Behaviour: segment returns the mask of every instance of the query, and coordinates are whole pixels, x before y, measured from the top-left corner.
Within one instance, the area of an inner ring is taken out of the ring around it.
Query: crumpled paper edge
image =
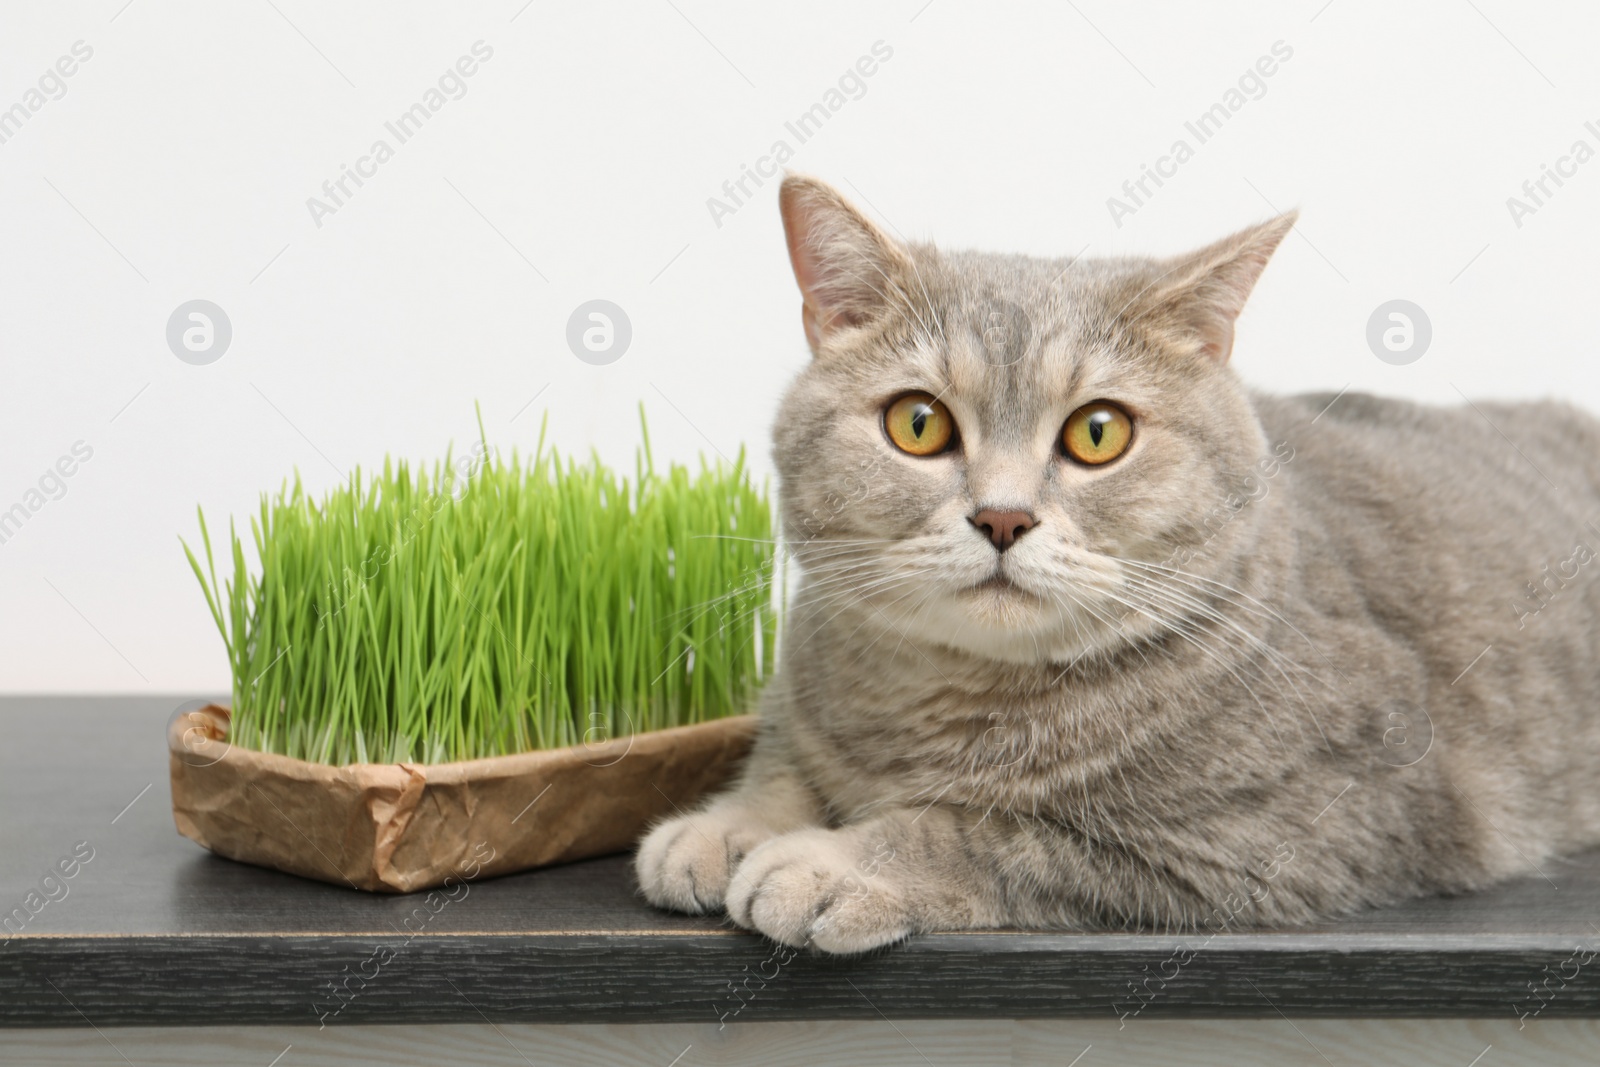
[[[596,744],[443,764],[361,764],[333,767],[232,746],[227,741],[230,713],[225,707],[212,705],[175,717],[168,730],[174,820],[179,833],[229,858],[361,890],[402,893],[437,887],[450,878],[486,877],[626,850],[653,820],[689,805],[730,778],[754,741],[757,717],[748,715],[622,737]]]

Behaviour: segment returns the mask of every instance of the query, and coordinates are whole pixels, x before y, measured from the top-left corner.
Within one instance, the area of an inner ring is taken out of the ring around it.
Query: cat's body
[[[1600,840],[1600,561],[1600,423],[1559,404],[1431,408],[1355,394],[1280,399],[1248,394],[1224,365],[1238,308],[1286,226],[1269,224],[1180,261],[1089,264],[956,255],[894,245],[818,183],[790,179],[784,206],[816,360],[791,389],[775,434],[786,529],[803,570],[777,674],[763,697],[761,740],[738,785],[695,814],[658,826],[639,852],[640,883],[654,903],[695,911],[717,908],[783,942],[854,952],[924,930],[1014,925],[1208,927],[1300,921],[1411,895],[1476,887]],[[1113,401],[1132,416],[1133,443],[1104,466],[1083,466],[1052,447],[1069,412],[1094,400]],[[902,455],[884,435],[884,404],[912,389],[946,404],[960,434],[938,455]],[[988,514],[1025,515],[1002,548]]]

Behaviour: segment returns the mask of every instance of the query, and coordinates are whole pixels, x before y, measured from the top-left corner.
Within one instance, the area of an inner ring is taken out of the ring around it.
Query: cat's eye
[[[1062,433],[1062,444],[1067,454],[1076,461],[1089,465],[1100,465],[1115,459],[1125,452],[1132,439],[1132,421],[1120,407],[1105,401],[1096,401],[1079,408],[1069,416]]]
[[[899,398],[886,409],[884,416],[885,431],[893,444],[904,452],[916,456],[930,456],[946,450],[953,440],[955,428],[954,420],[946,406],[933,396],[925,393],[912,393]]]

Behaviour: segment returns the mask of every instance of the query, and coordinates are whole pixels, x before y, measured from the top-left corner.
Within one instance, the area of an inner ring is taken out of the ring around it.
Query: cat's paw
[[[812,945],[831,953],[858,953],[898,941],[913,933],[912,914],[894,880],[882,868],[893,859],[892,850],[862,848],[861,842],[847,832],[810,828],[777,837],[752,851],[738,867],[727,890],[727,913],[738,924],[790,946]]]
[[[637,877],[646,898],[657,907],[694,914],[710,913],[722,907],[732,873],[746,854],[771,837],[773,832],[756,819],[741,815],[736,809],[713,810],[670,819],[655,827],[640,844],[635,863]]]

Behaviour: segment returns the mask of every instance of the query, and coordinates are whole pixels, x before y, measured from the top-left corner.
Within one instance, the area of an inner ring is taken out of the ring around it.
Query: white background
[[[1588,4],[1533,6],[1498,0],[1189,4],[899,2],[758,4],[652,0],[623,4],[346,4],[102,0],[0,7],[0,109],[14,104],[79,39],[95,54],[0,152],[0,511],[16,503],[80,439],[94,455],[0,550],[0,690],[199,693],[226,689],[224,654],[177,540],[194,537],[197,503],[220,526],[297,468],[316,490],[389,454],[427,460],[471,440],[476,400],[494,445],[531,447],[547,404],[555,443],[631,466],[642,399],[660,460],[748,445],[762,473],[781,387],[807,357],[775,208],[775,182],[717,227],[705,202],[761,155],[879,39],[894,55],[789,163],[835,182],[897,232],[954,246],[1051,254],[1175,253],[1297,204],[1302,224],[1276,257],[1242,319],[1234,362],[1246,380],[1276,390],[1359,388],[1447,403],[1468,396],[1565,396],[1600,411],[1594,332],[1600,161],[1591,162],[1517,228],[1505,200],[1565,152],[1600,112],[1599,18]],[[343,208],[316,227],[305,204],[481,38],[494,56]],[[1280,39],[1294,55],[1149,203],[1117,227],[1105,204]],[[1380,363],[1364,341],[1372,309],[1395,297],[1419,303],[1433,320],[1433,347],[1409,367]],[[622,360],[599,368],[578,361],[564,343],[568,314],[593,297],[625,307],[635,336]],[[215,300],[232,318],[233,344],[218,363],[191,367],[166,347],[167,316],[191,298]]]

